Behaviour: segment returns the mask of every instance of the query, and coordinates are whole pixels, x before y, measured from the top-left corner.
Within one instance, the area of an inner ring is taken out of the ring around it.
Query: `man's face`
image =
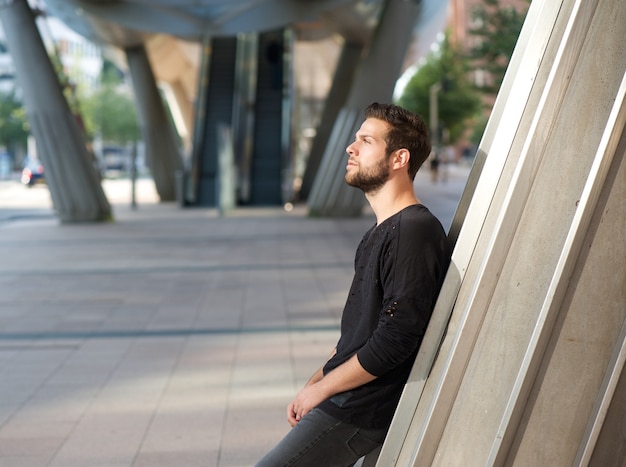
[[[346,168],[345,180],[349,185],[360,189],[366,193],[371,193],[380,189],[388,179],[390,170],[386,154],[386,147],[385,136],[389,126],[383,121],[378,119],[368,118],[363,123],[355,136],[355,141],[348,146],[346,150],[349,156]]]

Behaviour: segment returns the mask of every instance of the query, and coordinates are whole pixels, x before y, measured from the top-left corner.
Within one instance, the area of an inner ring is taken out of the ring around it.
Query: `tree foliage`
[[[527,8],[521,11],[510,5],[501,5],[500,0],[483,0],[483,3],[475,6],[472,13],[474,27],[469,30],[470,34],[476,39],[470,51],[470,68],[479,69],[487,72],[490,78],[483,87],[483,91],[488,94],[497,94],[503,79],[522,27],[527,12]]]
[[[467,125],[467,121],[477,115],[481,109],[481,97],[468,78],[468,67],[467,60],[461,51],[452,45],[446,35],[438,50],[431,53],[409,81],[397,103],[401,106],[421,115],[430,127],[430,87],[437,83],[442,83],[442,88],[438,95],[439,123],[439,128],[444,128],[449,137],[446,143],[453,144],[461,138]]]
[[[474,45],[468,52],[469,65],[471,70],[483,73],[484,79],[479,88],[486,102],[492,102],[500,88],[520,33],[528,8],[521,10],[515,8],[510,4],[502,5],[499,0],[483,0],[483,3],[475,6],[472,11],[472,15],[474,27],[469,30],[474,39]],[[471,139],[474,144],[478,144],[481,138],[487,123],[490,107],[488,106],[484,116],[474,122]],[[530,0],[525,1],[530,4]]]
[[[0,94],[0,145],[5,147],[10,150],[17,147],[26,148],[29,131],[29,126],[25,109],[20,101],[16,96],[14,92]]]
[[[97,135],[105,142],[116,143],[122,145],[138,141],[140,137],[140,129],[133,99],[123,88],[118,70],[105,62],[103,69],[100,88],[93,94],[82,99],[81,107],[87,133],[91,139]]]

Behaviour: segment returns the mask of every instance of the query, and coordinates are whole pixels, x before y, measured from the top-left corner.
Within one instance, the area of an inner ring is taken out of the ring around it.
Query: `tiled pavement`
[[[139,208],[131,210],[119,182],[106,182],[105,189],[114,207],[116,222],[107,224],[60,225],[51,213],[45,187],[35,187],[28,197],[38,200],[35,207],[21,201],[13,214],[32,208],[30,216],[7,215],[6,207],[15,208],[14,186],[0,192],[0,244],[0,467],[118,467],[250,466],[286,433],[285,405],[328,354],[337,340],[340,313],[351,278],[354,251],[363,232],[373,223],[373,217],[336,220],[307,218],[302,206],[289,213],[279,209],[239,210],[221,219],[212,209],[180,209],[173,203],[156,204],[152,186],[146,180],[139,183]],[[447,183],[432,184],[426,174],[418,174],[415,191],[448,228],[468,171],[452,166]]]

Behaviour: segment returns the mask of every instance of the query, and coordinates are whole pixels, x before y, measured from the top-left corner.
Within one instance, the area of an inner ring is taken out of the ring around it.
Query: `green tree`
[[[468,52],[469,67],[472,71],[484,73],[485,78],[479,87],[487,104],[486,112],[483,118],[475,120],[470,139],[475,144],[479,143],[487,123],[491,104],[499,90],[519,36],[528,8],[519,10],[510,5],[501,5],[499,0],[483,0],[482,4],[476,5],[472,11],[473,22],[476,26],[470,29],[469,33],[475,38],[474,45]],[[530,0],[525,1],[530,4]]]
[[[483,0],[482,4],[475,6],[472,11],[473,22],[476,26],[470,29],[469,33],[477,39],[470,51],[470,67],[474,70],[479,70],[487,72],[490,78],[482,87],[485,93],[493,95],[497,94],[502,82],[525,18],[528,8],[519,10],[510,5],[501,5],[499,0]],[[526,0],[528,4],[531,0]]]
[[[11,152],[18,148],[26,148],[27,144],[27,139],[30,132],[26,112],[21,102],[17,98],[14,92],[0,94],[0,145],[5,147]]]
[[[93,94],[82,99],[82,112],[84,117],[86,130],[91,140],[97,134],[104,141],[123,145],[139,141],[141,134],[134,102],[130,95],[124,91],[118,71],[113,66],[104,66],[102,75],[100,88]]]
[[[452,46],[447,35],[437,51],[431,53],[408,82],[397,104],[421,115],[430,127],[430,87],[439,82],[443,87],[438,94],[439,128],[447,130],[448,139],[446,143],[454,145],[464,134],[468,121],[478,114],[481,109],[481,97],[468,78],[468,70],[467,59],[460,50]]]

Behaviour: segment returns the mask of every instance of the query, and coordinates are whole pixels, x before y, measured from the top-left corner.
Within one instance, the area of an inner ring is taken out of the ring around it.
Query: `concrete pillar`
[[[367,56],[361,62],[355,74],[355,79],[345,105],[334,124],[333,132],[336,137],[325,148],[322,164],[328,165],[323,175],[318,174],[313,184],[308,202],[309,212],[311,216],[353,217],[361,215],[365,198],[359,190],[349,186],[344,181],[346,157],[345,149],[351,141],[363,118],[362,112],[372,101],[387,103],[391,102],[394,87],[400,73],[420,10],[419,2],[386,0],[378,26],[373,36]]]
[[[101,187],[94,160],[87,151],[85,138],[61,91],[58,79],[52,66],[36,26],[34,16],[26,0],[13,0],[0,3],[0,16],[8,47],[14,63],[19,84],[22,89],[30,126],[36,141],[38,155],[45,169],[45,175],[55,210],[62,222],[83,222],[111,220],[111,208]]]
[[[334,75],[331,88],[326,99],[324,108],[308,158],[299,195],[301,199],[307,200],[323,158],[324,150],[328,143],[334,124],[346,102],[363,50],[363,44],[347,41],[343,45]]]
[[[146,161],[154,180],[156,189],[161,201],[176,201],[176,173],[183,170],[182,158],[176,137],[175,131],[167,113],[164,103],[156,83],[144,45],[125,49],[127,59],[139,112],[140,121],[145,144]]]
[[[191,152],[191,137],[193,125],[193,103],[190,99],[183,83],[179,80],[176,81],[170,84],[170,88],[175,101],[175,105],[180,109],[180,117],[185,128],[184,129],[185,135],[181,134],[182,144],[182,151],[187,157]]]
[[[486,156],[457,239],[452,264],[411,375],[379,459],[379,465],[511,465],[623,465],[626,450],[624,388],[624,367],[626,360],[626,122],[626,53],[621,38],[626,37],[626,2],[543,0],[532,4],[479,151]]]

